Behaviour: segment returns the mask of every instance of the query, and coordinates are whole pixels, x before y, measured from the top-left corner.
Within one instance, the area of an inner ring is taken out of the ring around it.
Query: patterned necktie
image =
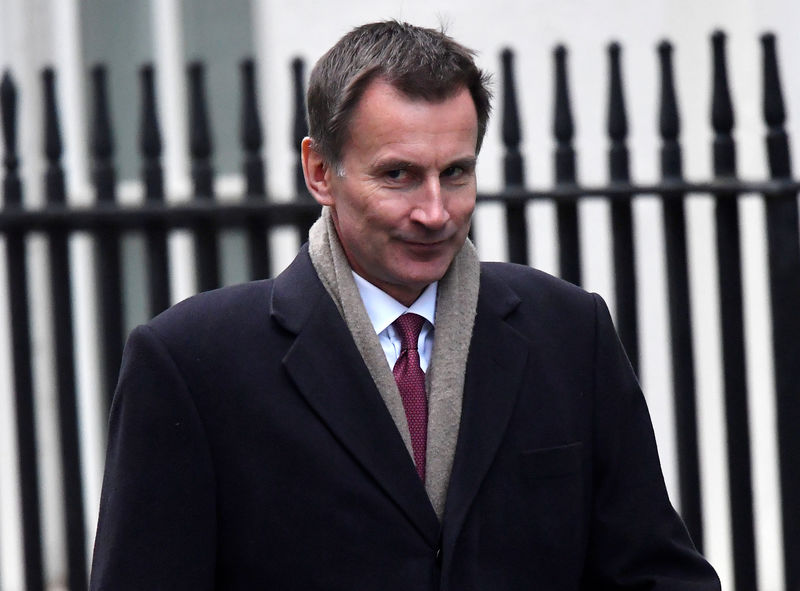
[[[425,375],[420,366],[420,358],[417,346],[419,335],[425,319],[417,314],[407,313],[400,316],[393,324],[401,340],[401,352],[393,368],[393,372],[402,400],[409,428],[414,459],[418,474],[424,483],[425,477],[427,428],[427,401],[425,389]]]

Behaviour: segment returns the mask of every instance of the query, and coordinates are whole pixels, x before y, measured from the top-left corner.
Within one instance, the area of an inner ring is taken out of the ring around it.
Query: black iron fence
[[[556,212],[560,276],[580,285],[582,272],[577,203],[587,196],[610,200],[617,327],[635,368],[639,366],[639,353],[632,203],[640,195],[660,195],[663,209],[681,512],[698,547],[704,546],[698,442],[697,393],[690,308],[685,204],[694,194],[713,195],[715,206],[728,462],[735,588],[739,591],[757,590],[757,577],[744,332],[738,196],[755,192],[763,195],[766,210],[781,493],[785,589],[800,590],[800,460],[800,245],[797,196],[800,183],[792,177],[783,99],[779,79],[774,36],[763,35],[763,102],[769,179],[748,183],[737,178],[733,107],[727,81],[724,34],[713,36],[713,179],[692,183],[683,179],[680,125],[669,42],[659,45],[660,89],[661,181],[647,186],[630,181],[626,114],[618,44],[609,46],[608,138],[608,185],[585,186],[578,184],[565,47],[555,49],[555,186],[545,190],[526,189],[512,52],[502,53],[502,128],[505,188],[498,193],[478,195],[481,202],[499,202],[505,206],[508,259],[527,265],[529,232],[524,208],[534,199],[553,202]],[[23,532],[25,589],[36,591],[44,588],[40,489],[33,385],[30,288],[26,257],[31,234],[45,235],[48,244],[58,409],[69,589],[83,589],[87,586],[85,512],[82,489],[76,391],[74,335],[69,239],[76,232],[89,232],[95,240],[103,387],[109,405],[124,342],[122,236],[134,230],[145,237],[149,314],[156,315],[171,302],[167,237],[175,228],[189,229],[194,236],[198,291],[220,286],[219,233],[233,227],[247,234],[249,275],[255,279],[273,274],[267,236],[275,227],[291,225],[304,235],[319,210],[306,193],[299,160],[295,172],[296,200],[276,203],[268,193],[261,154],[262,140],[252,61],[242,63],[241,141],[246,198],[235,203],[216,201],[213,186],[212,151],[201,64],[188,68],[191,170],[194,200],[174,205],[166,202],[152,66],[142,67],[140,147],[145,200],[137,207],[119,205],[104,68],[92,69],[93,99],[91,142],[94,206],[71,207],[66,196],[54,71],[43,71],[44,104],[45,206],[34,210],[24,206],[17,147],[17,94],[11,74],[6,71],[0,87],[4,149],[3,206],[0,210],[0,235],[5,240]],[[293,63],[295,86],[294,145],[306,134],[303,100],[303,63]]]

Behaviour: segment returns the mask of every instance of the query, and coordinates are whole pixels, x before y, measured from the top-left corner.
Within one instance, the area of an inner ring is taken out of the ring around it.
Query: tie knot
[[[401,346],[403,350],[411,349],[416,351],[420,332],[425,320],[422,316],[412,313],[405,313],[396,319],[393,324],[399,335],[401,340]]]

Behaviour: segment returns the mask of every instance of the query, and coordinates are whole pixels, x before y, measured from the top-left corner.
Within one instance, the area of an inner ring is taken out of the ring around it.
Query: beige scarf
[[[473,245],[467,240],[438,286],[433,351],[426,378],[429,408],[425,487],[437,516],[442,517],[458,434],[461,413],[465,370],[478,299],[480,265]],[[393,375],[359,294],[348,262],[340,243],[328,208],[324,206],[322,214],[309,232],[309,252],[314,267],[326,289],[336,304],[351,333],[365,363],[397,427],[409,453],[413,457],[410,436],[401,398]]]

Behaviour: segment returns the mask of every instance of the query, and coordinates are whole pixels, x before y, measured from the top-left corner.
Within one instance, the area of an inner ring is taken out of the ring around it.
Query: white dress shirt
[[[377,287],[353,272],[353,276],[360,295],[372,324],[376,332],[390,368],[393,368],[401,352],[401,340],[392,324],[400,315],[410,312],[417,314],[426,319],[421,330],[418,342],[421,369],[426,372],[430,362],[433,345],[434,322],[438,282],[431,283],[410,307],[405,306]]]

